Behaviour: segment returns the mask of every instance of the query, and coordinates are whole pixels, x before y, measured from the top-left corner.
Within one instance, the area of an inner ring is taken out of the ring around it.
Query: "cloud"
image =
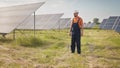
[[[1,2],[0,3],[0,7],[9,6],[7,3]]]

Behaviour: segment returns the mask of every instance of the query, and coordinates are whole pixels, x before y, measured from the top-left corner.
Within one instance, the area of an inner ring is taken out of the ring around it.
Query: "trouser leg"
[[[77,49],[77,53],[80,54],[81,52],[81,40],[80,36],[78,36],[76,37]]]
[[[75,51],[75,36],[72,36],[71,43],[71,52],[74,53]]]

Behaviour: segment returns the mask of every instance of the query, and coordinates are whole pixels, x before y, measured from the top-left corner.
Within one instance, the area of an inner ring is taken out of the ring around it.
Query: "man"
[[[75,53],[75,47],[77,44],[77,53],[80,54],[81,54],[81,36],[83,36],[83,22],[82,18],[78,16],[79,12],[77,11],[74,12],[74,17],[71,23],[70,32],[71,37],[72,35],[71,42],[71,52],[74,53]]]

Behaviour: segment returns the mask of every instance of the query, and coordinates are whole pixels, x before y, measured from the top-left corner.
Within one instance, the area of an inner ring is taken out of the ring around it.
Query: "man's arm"
[[[80,22],[81,28],[81,35],[82,37],[84,32],[83,28],[84,30],[83,20],[81,18]]]

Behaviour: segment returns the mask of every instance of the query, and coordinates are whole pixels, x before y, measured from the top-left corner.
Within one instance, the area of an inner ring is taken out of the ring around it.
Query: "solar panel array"
[[[92,24],[88,24],[90,25],[87,27],[92,28],[97,24],[94,23],[90,23]]]
[[[113,16],[109,17],[109,18],[106,22],[104,26],[104,29],[111,30],[112,30],[113,26],[115,23],[118,17],[119,16]]]
[[[69,23],[66,24],[66,28],[70,28],[71,22],[71,18],[69,18],[67,22]]]
[[[39,2],[41,3],[35,3],[31,4],[21,5],[16,6],[6,7],[0,8],[0,33],[10,33],[12,31],[21,23],[34,12],[41,6],[45,3],[43,2]]]
[[[94,23],[84,23],[84,28],[92,28],[97,24]]]
[[[40,30],[53,29],[54,25],[57,23],[59,23],[57,22],[61,19],[59,18],[64,14],[62,13],[58,14],[48,14],[36,15],[35,18],[35,22],[36,20],[35,24],[36,22],[35,27],[36,30]],[[24,29],[33,30],[34,28],[34,17],[32,14],[30,17],[26,19],[23,23],[18,26],[17,29]]]
[[[103,29],[110,30],[114,30],[120,33],[120,16],[110,16],[108,19],[104,19],[102,23],[100,24],[100,28]],[[103,23],[104,23],[104,24],[103,25]]]
[[[105,24],[107,20],[108,19],[103,19],[103,20],[99,27],[101,28],[99,29],[103,29]]]
[[[54,29],[63,29],[70,28],[71,18],[61,18],[55,25],[53,28]]]
[[[89,23],[84,23],[84,28],[87,28],[88,24]]]

